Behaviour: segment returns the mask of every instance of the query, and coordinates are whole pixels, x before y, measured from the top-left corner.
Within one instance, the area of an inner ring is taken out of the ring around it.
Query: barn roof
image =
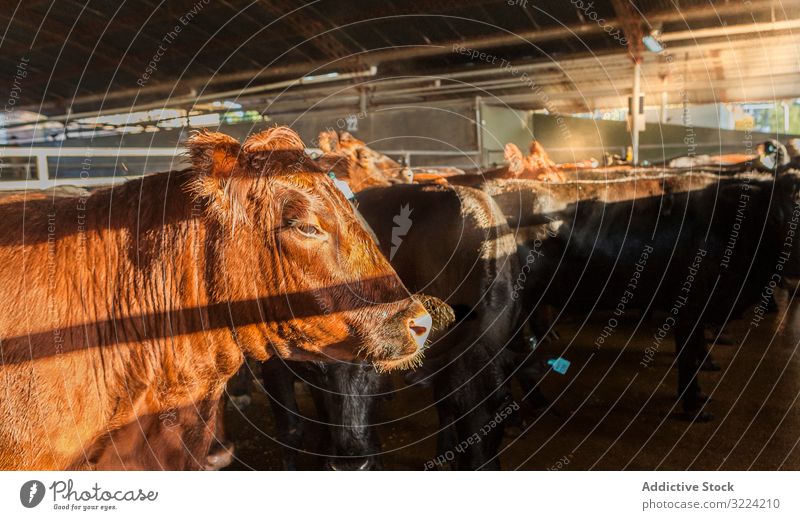
[[[751,2],[694,0],[392,0],[236,0],[140,0],[136,2],[60,0],[23,0],[2,12],[5,28],[0,38],[0,72],[15,95],[14,106],[63,120],[91,114],[166,106],[210,110],[202,104],[215,99],[232,99],[246,108],[282,111],[328,106],[436,101],[480,95],[521,108],[559,107],[561,111],[583,111],[605,106],[622,106],[630,92],[632,53],[642,52],[645,92],[666,91],[671,101],[677,101],[681,91],[691,92],[691,102],[750,101],[800,96],[800,2],[757,0]],[[661,52],[649,51],[641,47],[641,36],[652,31],[660,38]],[[635,47],[626,46],[620,38],[634,34]]]

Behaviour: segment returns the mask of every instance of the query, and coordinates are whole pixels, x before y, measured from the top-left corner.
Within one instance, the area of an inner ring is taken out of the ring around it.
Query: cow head
[[[217,302],[255,302],[251,305],[241,306],[229,318],[233,334],[247,355],[263,360],[273,353],[292,360],[335,360],[368,359],[382,369],[403,367],[418,362],[431,326],[431,318],[422,305],[412,298],[355,214],[354,209],[322,169],[304,153],[304,145],[295,131],[279,126],[252,136],[241,145],[235,139],[220,133],[198,132],[189,139],[188,148],[194,171],[187,188],[205,209],[208,255],[214,260],[213,267],[206,268],[210,293]]]
[[[376,413],[379,402],[390,397],[392,379],[364,364],[345,363],[325,364],[306,364],[303,376],[307,378],[321,422],[326,425],[326,453],[325,468],[337,471],[382,469],[379,457],[380,445],[376,424],[377,420]]]
[[[387,186],[391,184],[391,179],[400,178],[402,166],[387,156],[371,149],[362,141],[356,138],[347,132],[338,133],[332,129],[319,134],[319,146],[325,154],[346,158],[348,162],[348,169],[347,176],[354,191],[360,191],[369,187],[382,186]]]
[[[504,157],[508,165],[508,171],[511,176],[518,177],[527,178],[549,182],[564,182],[566,179],[538,141],[534,140],[530,143],[529,150],[529,154],[524,157],[521,151],[515,144],[511,143],[506,144],[504,148]]]

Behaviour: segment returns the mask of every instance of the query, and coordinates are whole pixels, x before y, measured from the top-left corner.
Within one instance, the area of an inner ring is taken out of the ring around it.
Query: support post
[[[364,116],[366,115],[368,102],[367,98],[367,94],[366,87],[361,86],[359,94],[359,109],[360,113]]]
[[[630,118],[631,130],[632,160],[634,165],[638,165],[639,161],[639,130],[641,127],[641,120],[644,115],[640,105],[641,89],[641,65],[640,60],[634,60],[632,98],[630,106],[631,111]]]
[[[790,106],[784,99],[781,103],[784,121],[783,124],[784,137],[789,135],[790,129]]]
[[[50,180],[47,156],[44,152],[38,152],[35,154],[37,175],[36,184],[38,185],[38,189],[42,190],[47,188]]]

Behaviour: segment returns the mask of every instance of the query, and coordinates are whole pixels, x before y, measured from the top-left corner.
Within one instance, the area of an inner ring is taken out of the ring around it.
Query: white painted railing
[[[166,169],[160,167],[154,163],[154,167],[143,171],[130,172],[125,169],[125,158],[174,158],[172,169],[182,167],[183,161],[179,154],[183,151],[179,148],[82,148],[54,147],[0,147],[0,191],[35,189],[43,189],[59,185],[88,186],[97,186],[119,183],[149,173]],[[61,158],[83,158],[83,166],[78,177],[59,178],[56,172],[51,172],[51,167],[59,165]],[[121,167],[113,168],[113,175],[99,176],[92,175],[92,165],[98,158],[108,158]],[[21,169],[27,178],[18,180],[6,180],[5,170]],[[21,163],[9,162],[15,158],[29,159]],[[56,165],[51,164],[53,160],[57,161]]]

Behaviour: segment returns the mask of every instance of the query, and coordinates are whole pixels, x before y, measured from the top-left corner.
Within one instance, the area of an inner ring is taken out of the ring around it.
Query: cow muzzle
[[[382,338],[378,338],[378,341],[383,343],[379,349],[373,361],[376,368],[381,371],[401,370],[418,366],[421,362],[426,343],[431,331],[433,323],[431,315],[415,302],[414,314],[409,313],[399,318],[399,328],[394,329],[394,334],[390,333]]]
[[[448,327],[455,319],[453,311],[447,304],[435,297],[423,295],[415,295],[412,299],[412,305],[403,320],[405,330],[403,334],[406,339],[400,343],[405,343],[405,347],[395,350],[387,349],[392,352],[383,359],[376,360],[375,365],[379,370],[384,371],[399,369],[416,368],[421,362],[423,353],[427,347],[427,343],[433,331],[440,331]]]

